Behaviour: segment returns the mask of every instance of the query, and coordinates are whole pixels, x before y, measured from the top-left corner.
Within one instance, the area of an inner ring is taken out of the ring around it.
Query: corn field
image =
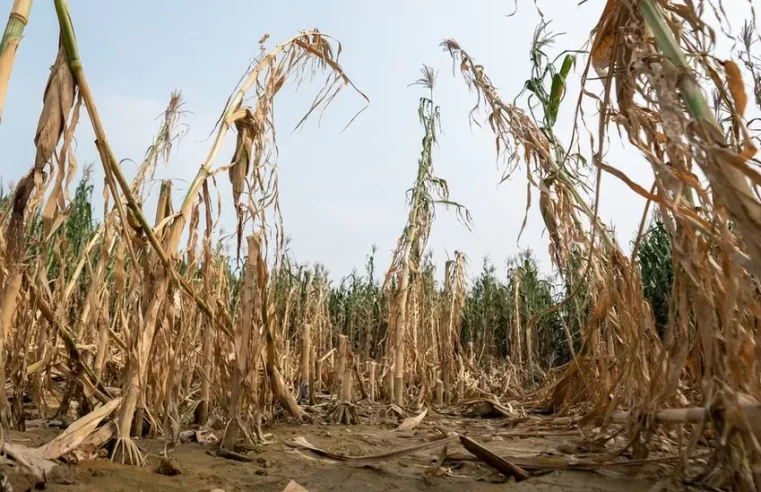
[[[756,155],[759,138],[748,115],[761,109],[761,60],[752,20],[740,31],[736,60],[714,57],[716,26],[723,22],[720,4],[695,0],[608,0],[584,51],[556,53],[547,24],[538,27],[530,54],[533,67],[522,94],[501,94],[473,53],[453,39],[442,41],[443,63],[453,63],[464,94],[474,101],[473,120],[487,121],[508,180],[521,180],[536,200],[545,226],[553,272],[544,272],[530,249],[497,263],[455,251],[443,265],[435,265],[427,244],[438,214],[454,214],[466,229],[473,223],[466,203],[457,203],[457,187],[435,173],[436,147],[447,102],[436,98],[436,70],[424,65],[414,90],[419,91],[420,155],[411,157],[406,214],[393,252],[370,250],[365,266],[345,278],[334,278],[322,264],[297,264],[289,253],[279,199],[274,102],[286,82],[324,80],[299,126],[349,91],[369,102],[340,63],[341,43],[318,30],[300,32],[271,49],[262,38],[259,54],[223,108],[207,153],[186,193],[178,196],[171,180],[162,180],[157,209],[146,210],[147,182],[156,178],[179,138],[184,112],[182,93],[173,92],[133,181],[126,180],[99,116],[95,88],[89,86],[66,0],[54,0],[61,38],[47,84],[35,137],[36,157],[30,170],[0,200],[0,448],[19,461],[88,458],[104,448],[113,462],[145,466],[144,439],[163,439],[165,453],[180,446],[182,432],[223,422],[218,448],[232,456],[240,443],[267,444],[267,431],[285,423],[360,425],[371,408],[400,413],[453,412],[479,402],[508,419],[542,419],[547,426],[577,426],[598,444],[625,437],[598,462],[663,460],[662,473],[680,482],[731,490],[761,490],[761,375],[758,363],[761,332],[761,182]],[[600,177],[622,181],[647,202],[635,238],[623,245],[599,217]],[[12,80],[13,61],[30,13],[31,0],[15,0],[0,48],[0,114]],[[609,135],[615,132],[653,168],[651,189],[641,187],[604,157]],[[61,419],[70,424],[65,432],[27,456],[8,437],[36,419]],[[82,110],[92,124],[106,182],[95,184],[89,166],[79,171],[74,145]],[[215,235],[220,209],[213,199],[215,180],[230,181],[237,224],[232,254]],[[577,124],[569,143],[554,133],[560,106],[576,114]],[[236,139],[234,155],[220,155],[225,140]],[[92,206],[95,193],[103,195],[102,220]],[[582,81],[579,94],[565,93],[572,77]],[[375,268],[390,255],[387,271]]]

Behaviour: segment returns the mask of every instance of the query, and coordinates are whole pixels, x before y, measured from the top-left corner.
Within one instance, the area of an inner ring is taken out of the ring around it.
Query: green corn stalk
[[[671,239],[662,221],[656,219],[642,239],[637,255],[637,260],[639,265],[645,297],[651,305],[659,334],[662,338],[669,318],[671,290],[674,278],[674,266],[671,247]]]

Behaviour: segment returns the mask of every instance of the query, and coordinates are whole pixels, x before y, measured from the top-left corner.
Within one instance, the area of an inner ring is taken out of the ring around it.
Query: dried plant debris
[[[428,408],[416,416],[407,418],[402,421],[399,425],[396,430],[399,431],[409,431],[415,429],[423,420],[428,412]]]
[[[446,102],[437,94],[438,71],[425,64],[415,82],[421,148],[411,159],[406,214],[391,252],[372,250],[363,269],[337,280],[322,264],[299,264],[290,250],[280,200],[276,105],[286,86],[302,88],[323,77],[297,128],[349,91],[368,102],[343,69],[343,45],[319,30],[302,31],[272,47],[263,36],[259,51],[222,109],[197,175],[183,187],[162,174],[186,128],[183,96],[173,90],[152,140],[128,180],[114,152],[89,83],[66,0],[54,2],[61,34],[44,91],[34,141],[36,153],[18,184],[0,193],[0,442],[6,464],[44,482],[59,464],[87,461],[108,454],[114,462],[154,467],[156,456],[195,446],[217,458],[251,462],[250,450],[280,446],[276,431],[283,422],[319,430],[324,423],[341,438],[354,434],[385,448],[370,456],[327,452],[303,439],[287,441],[290,452],[313,458],[319,466],[340,462],[371,466],[401,457],[419,467],[426,481],[460,478],[455,466],[488,468],[519,481],[547,471],[622,470],[677,479],[715,489],[756,490],[761,449],[761,367],[758,363],[761,317],[761,177],[758,167],[761,56],[752,5],[672,0],[607,0],[598,11],[583,1],[577,8],[597,21],[586,46],[561,46],[547,10],[530,40],[530,66],[520,94],[503,94],[473,53],[452,38],[441,44],[476,101],[471,121],[488,124],[506,179],[526,185],[525,215],[517,239],[535,216],[545,229],[549,266],[528,250],[512,257],[503,271],[487,260],[480,269],[459,249],[437,266],[429,243],[441,212],[452,211],[467,229],[472,226],[468,208],[454,199],[461,192],[436,169]],[[618,238],[608,223],[602,189],[612,178],[643,200],[634,241]],[[20,0],[13,5],[0,48],[0,109],[13,88],[8,82],[31,2]],[[102,186],[76,159],[82,105],[93,130],[104,178]],[[635,180],[611,150],[620,143],[642,162]],[[379,272],[376,261],[390,252],[389,269]],[[221,231],[227,214],[235,216],[234,231]],[[729,19],[738,8],[747,15],[742,26]],[[230,182],[230,197],[216,188],[221,177]],[[721,47],[721,35],[731,40],[731,52]],[[384,434],[367,438],[368,425]],[[421,451],[437,452],[421,464]]]

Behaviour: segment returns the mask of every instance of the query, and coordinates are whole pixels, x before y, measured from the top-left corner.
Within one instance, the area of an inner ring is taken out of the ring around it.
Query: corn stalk
[[[4,102],[17,50],[23,35],[24,30],[27,24],[32,4],[32,0],[14,0],[10,15],[0,44],[0,123],[2,120],[2,115],[4,106]]]
[[[391,394],[395,403],[400,406],[404,404],[405,349],[406,337],[409,321],[409,299],[411,283],[418,276],[434,216],[436,203],[455,206],[459,214],[464,212],[465,221],[469,220],[469,214],[462,206],[449,200],[449,191],[446,181],[434,176],[432,151],[436,141],[439,123],[439,107],[434,105],[433,95],[435,75],[431,68],[423,66],[421,79],[415,83],[428,90],[429,96],[421,98],[418,110],[419,118],[425,132],[414,186],[410,191],[410,207],[407,223],[394,251],[390,268],[386,276],[385,285],[389,301],[389,333],[386,358],[389,370],[393,366],[393,390]],[[438,199],[434,199],[434,193],[438,194]]]

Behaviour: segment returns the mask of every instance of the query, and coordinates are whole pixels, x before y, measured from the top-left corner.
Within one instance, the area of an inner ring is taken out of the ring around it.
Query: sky
[[[469,259],[470,275],[477,275],[485,256],[503,269],[506,258],[528,247],[536,252],[542,269],[549,272],[548,237],[537,209],[533,208],[519,244],[518,239],[526,202],[526,180],[519,172],[514,180],[499,184],[502,173],[491,130],[470,124],[468,115],[476,101],[439,43],[452,37],[484,67],[504,99],[511,100],[521,90],[530,70],[529,50],[533,32],[541,18],[533,2],[521,1],[516,13],[512,0],[464,2],[451,0],[325,1],[254,2],[245,0],[147,0],[87,2],[72,0],[70,8],[85,70],[111,146],[129,177],[151,143],[172,90],[182,90],[188,129],[167,166],[159,168],[154,195],[161,179],[173,179],[176,207],[212,144],[209,137],[231,91],[259,50],[257,40],[269,32],[268,48],[304,29],[316,28],[342,42],[341,65],[357,87],[371,99],[368,108],[342,133],[342,129],[366,103],[350,90],[342,92],[320,121],[312,119],[301,130],[293,131],[319,87],[319,80],[283,90],[275,101],[275,120],[278,133],[280,200],[292,254],[300,262],[321,262],[337,277],[362,268],[373,244],[378,246],[377,265],[384,269],[406,221],[406,192],[414,181],[423,133],[416,111],[423,89],[408,85],[418,79],[423,63],[439,71],[435,97],[440,108],[443,132],[434,154],[435,173],[448,181],[452,199],[465,205],[472,213],[475,227],[470,232],[457,221],[453,211],[438,210],[429,244],[439,264],[456,250],[464,251]],[[47,77],[57,51],[58,29],[52,2],[36,1],[17,55],[0,128],[0,175],[4,183],[15,182],[32,166],[35,150],[33,141]],[[539,1],[553,32],[562,33],[555,48],[581,49],[602,10],[603,0],[590,0],[579,6],[575,1]],[[627,250],[640,221],[645,202],[610,175],[603,178],[600,212]],[[103,174],[88,119],[84,116],[77,130],[77,155],[80,173],[86,163],[93,163],[96,208],[102,207]],[[635,151],[614,140],[607,145],[605,158],[648,189],[653,173]],[[223,204],[222,229],[231,233],[235,225],[230,188],[224,172],[217,181]],[[572,85],[560,115],[558,134],[568,136],[577,87]],[[227,165],[234,149],[235,135],[230,133],[215,166]],[[154,215],[150,199],[146,204],[149,217]],[[4,0],[0,5],[10,10],[11,0]]]

